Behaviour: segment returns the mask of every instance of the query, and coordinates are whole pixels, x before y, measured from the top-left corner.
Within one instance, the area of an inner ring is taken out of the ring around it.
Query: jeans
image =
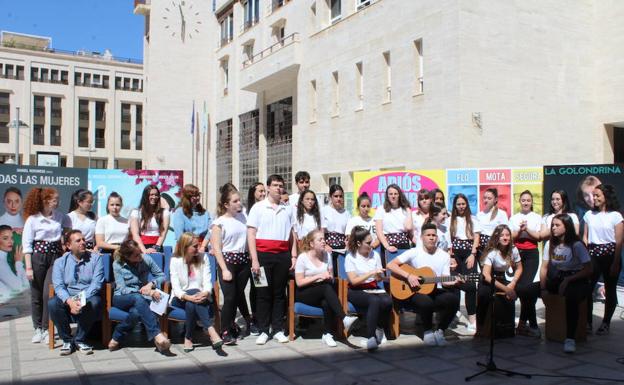
[[[79,314],[75,315],[70,313],[70,308],[56,296],[49,299],[48,304],[49,315],[58,330],[59,336],[65,343],[85,343],[86,337],[94,323],[101,318],[102,312],[102,302],[100,296],[93,296],[87,299],[85,306],[83,306]],[[76,321],[78,325],[75,337],[72,339],[70,323]]]
[[[190,301],[184,301],[174,297],[171,305],[175,307],[182,308],[185,310],[185,338],[191,340],[193,331],[195,327],[198,318],[204,330],[206,330],[213,325],[214,315],[211,302],[207,301],[202,303],[194,303]],[[188,295],[194,295],[200,291],[197,289],[192,289],[185,292]]]
[[[377,294],[367,293],[362,290],[358,290],[348,289],[348,301],[352,303],[356,308],[366,308],[367,330],[367,338],[375,336],[376,328],[379,326],[387,332],[388,331],[389,321],[393,303],[389,294]]]
[[[324,333],[333,333],[336,323],[336,318],[343,319],[345,315],[333,284],[329,282],[322,282],[309,285],[299,288],[297,288],[295,297],[297,302],[301,302],[310,306],[321,307],[323,310]]]
[[[285,297],[286,284],[287,284],[291,263],[290,252],[285,252],[277,254],[262,252],[258,252],[259,263],[264,269],[269,287],[257,287],[256,292],[257,316],[258,326],[261,332],[269,334],[269,326],[274,333],[284,330],[284,319],[286,302]]]
[[[133,294],[117,295],[113,296],[112,305],[121,310],[129,313],[127,318],[116,326],[112,338],[119,342],[133,329],[137,322],[141,321],[145,327],[149,341],[153,340],[155,336],[161,333],[158,321],[157,315],[150,310],[150,300],[146,299],[139,293],[131,293]]]

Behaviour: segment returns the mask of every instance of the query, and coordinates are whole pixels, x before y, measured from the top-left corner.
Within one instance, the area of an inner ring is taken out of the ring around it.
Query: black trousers
[[[285,291],[288,280],[291,263],[290,252],[275,253],[258,252],[259,263],[264,269],[269,287],[256,287],[256,311],[258,326],[260,331],[268,334],[270,327],[274,333],[284,330],[284,320],[286,301]]]
[[[436,312],[439,314],[439,319],[438,328],[444,330],[448,328],[459,308],[459,299],[455,293],[444,289],[436,288],[433,292],[427,295],[415,293],[408,301],[411,304],[419,315],[422,321],[424,330],[432,330],[433,326],[432,323],[433,313]]]
[[[377,326],[385,330],[384,331],[388,332],[389,321],[393,303],[389,294],[377,294],[367,293],[361,290],[348,289],[348,301],[352,303],[356,308],[366,308],[367,332],[366,338],[374,337]]]
[[[222,271],[218,267],[218,277],[220,286],[223,292],[224,300],[221,312],[221,324],[222,331],[229,330],[233,325],[235,321],[236,311],[237,305],[242,315],[245,319],[249,319],[249,311],[247,307],[247,303],[245,297],[245,289],[251,275],[250,263],[240,264],[231,264],[226,262],[227,269],[232,273],[232,280],[228,281],[223,280]]]
[[[516,286],[516,291],[521,303],[521,309],[519,318],[520,322],[529,321],[530,327],[537,327],[537,322],[535,308],[537,297],[531,294],[527,289],[533,282],[539,266],[539,250],[537,249],[523,250],[519,250],[522,264],[523,272]]]
[[[456,259],[457,263],[456,273],[461,274],[474,274],[478,273],[478,261],[475,255],[474,265],[469,269],[466,265],[466,261],[471,253],[471,249],[456,249],[454,252],[454,258]],[[472,282],[465,282],[457,285],[457,288],[465,292],[465,304],[468,315],[472,315],[476,314],[476,296],[477,290],[476,283]],[[460,294],[459,290],[457,290],[455,295],[459,296]]]
[[[332,333],[335,331],[336,319],[343,319],[345,315],[339,300],[333,283],[327,282],[323,282],[297,288],[295,297],[297,302],[301,302],[310,306],[321,307],[323,310],[323,315],[324,333]]]
[[[592,324],[593,300],[593,291],[601,275],[604,281],[605,297],[605,309],[602,323],[610,324],[614,312],[618,303],[617,298],[617,282],[620,274],[612,276],[610,270],[615,257],[614,248],[616,244],[600,245],[589,244],[589,249],[592,265],[592,271],[591,282],[588,291],[588,299],[587,303],[588,309],[587,315],[589,324]]]
[[[49,286],[52,282],[52,270],[54,262],[58,256],[51,253],[43,253],[35,252],[31,254],[31,263],[33,271],[33,279],[30,283],[31,293],[31,314],[33,327],[47,330],[49,317],[48,309],[49,293]]]

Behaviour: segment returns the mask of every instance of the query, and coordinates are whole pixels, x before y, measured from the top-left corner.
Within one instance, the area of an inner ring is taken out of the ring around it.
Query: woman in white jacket
[[[189,352],[193,350],[192,333],[198,319],[205,333],[209,335],[214,351],[222,347],[223,343],[213,325],[214,315],[211,298],[212,288],[210,265],[204,255],[198,252],[199,240],[194,234],[187,232],[181,235],[177,243],[175,251],[170,263],[170,276],[172,292],[170,305],[185,309],[186,316],[185,325],[184,351]]]

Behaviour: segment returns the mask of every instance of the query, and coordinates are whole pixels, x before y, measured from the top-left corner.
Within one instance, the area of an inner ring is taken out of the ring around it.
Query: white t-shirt
[[[430,267],[437,276],[446,276],[450,275],[450,255],[443,250],[437,248],[433,254],[429,253],[422,245],[419,245],[402,253],[396,257],[401,264],[406,263],[410,264],[413,268]],[[442,289],[442,283],[438,283],[437,287]]]
[[[348,210],[344,209],[340,212],[331,206],[324,206],[321,211],[321,216],[326,228],[328,232],[334,232],[344,234],[348,220],[352,217]]]
[[[146,236],[160,236],[160,230],[157,222],[155,216],[152,216],[149,222],[145,231],[141,231],[141,223],[142,219],[140,211],[137,209],[131,210],[130,218],[137,219],[139,228],[139,234]],[[170,216],[170,213],[168,209],[164,209],[162,219],[164,220]]]
[[[557,245],[554,250],[552,260],[550,260],[549,250],[550,248],[550,242],[547,242],[545,246],[544,245],[543,261],[547,263],[550,261],[549,268],[551,266],[557,270],[566,271],[577,271],[582,269],[583,265],[591,261],[589,254],[585,246],[580,241],[573,244],[572,248],[564,244]]]
[[[16,215],[11,215],[11,214],[7,212],[1,216],[0,217],[0,225],[7,225],[11,227],[11,228],[15,230],[19,230],[23,229],[24,225],[24,220],[20,212]]]
[[[383,225],[383,233],[387,234],[405,232],[405,220],[408,214],[409,215],[408,211],[402,208],[398,208],[392,209],[388,212],[386,212],[382,205],[376,211],[373,219],[376,221],[381,220]]]
[[[508,224],[508,218],[507,213],[503,210],[499,208],[495,217],[491,221],[491,211],[486,213],[482,211],[477,214],[477,218],[480,224],[481,234],[491,236],[494,230],[498,225],[503,224]]]
[[[484,265],[490,265],[494,271],[499,273],[506,272],[511,266],[501,255],[500,251],[496,250],[491,250],[485,258],[483,262]],[[520,262],[521,260],[518,249],[513,246],[512,251],[511,260],[514,264]]]
[[[521,213],[517,213],[512,216],[509,221],[509,225],[511,230],[516,232],[520,230],[520,225],[522,221],[526,221],[527,225],[527,229],[538,233],[541,228],[542,223],[542,219],[539,215],[534,212],[530,212],[526,214]],[[532,239],[524,232],[519,234],[518,235],[518,239],[524,238],[528,238]]]
[[[550,214],[544,215],[542,219],[542,222],[548,230],[550,232],[552,221],[552,219],[557,215],[552,213]],[[569,213],[565,213],[572,219],[573,224],[577,225],[578,227],[579,223],[580,225],[578,216],[574,213],[568,212]]]
[[[438,240],[437,247],[445,251],[449,250],[452,244],[450,232],[450,223],[448,217],[445,222],[439,226],[437,226],[437,230]]]
[[[221,228],[221,248],[222,252],[228,252],[241,253],[247,251],[247,224],[246,226],[247,219],[244,213],[240,212],[235,217],[221,216],[212,222],[211,228],[216,227]]]
[[[325,228],[325,224],[322,216],[320,217],[321,221],[320,227],[319,225],[318,227],[315,219],[313,215],[304,212],[303,218],[303,222],[300,224],[296,217],[296,209],[293,209],[293,213],[294,217],[293,220],[295,233],[297,234],[297,239],[301,240],[308,234],[314,230],[321,228]]]
[[[373,218],[369,216],[368,220],[364,220],[361,216],[357,215],[359,216],[354,216],[350,218],[346,226],[345,233],[348,237],[350,235],[354,227],[359,226],[364,228],[370,232],[374,242],[377,238],[375,228],[375,224]]]
[[[256,203],[250,210],[247,220],[247,226],[257,228],[256,239],[288,241],[293,227],[293,223],[292,206],[283,204],[279,204],[274,207],[268,198]]]
[[[83,236],[87,242],[95,242],[95,235],[96,221],[86,216],[81,220],[78,215],[75,211],[71,211],[68,215],[72,223],[72,230],[79,230],[82,232]]]
[[[583,217],[585,225],[588,230],[588,242],[591,244],[603,244],[616,242],[615,237],[615,226],[623,221],[622,215],[616,211],[605,212],[587,211]]]
[[[425,221],[428,217],[429,216],[416,211],[412,211],[412,213],[411,214],[414,228],[413,233],[417,243],[420,243],[421,229]]]
[[[466,240],[469,239],[467,235],[466,228],[466,219],[461,216],[456,216],[456,229],[455,233],[454,238],[462,240]],[[477,233],[481,233],[482,230],[480,224],[479,220],[473,215],[471,217],[472,222],[473,234]]]
[[[373,250],[369,256],[365,257],[356,252],[355,256],[351,253],[347,253],[345,260],[345,269],[346,273],[353,272],[358,276],[368,273],[374,270],[382,268],[381,260],[379,254]],[[376,280],[374,276],[370,277],[360,284],[365,284]]]
[[[114,244],[121,244],[125,240],[128,235],[129,229],[128,219],[121,216],[115,217],[109,214],[98,219],[96,224],[95,233],[97,235],[103,235],[105,243]]]
[[[295,273],[303,273],[305,277],[313,276],[321,273],[330,271],[332,267],[332,259],[330,254],[326,252],[323,253],[324,259],[320,265],[321,266],[316,266],[312,261],[308,254],[304,252],[298,256],[295,266]]]

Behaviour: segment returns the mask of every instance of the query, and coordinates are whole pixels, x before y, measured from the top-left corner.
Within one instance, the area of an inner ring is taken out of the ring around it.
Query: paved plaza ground
[[[225,347],[224,351],[227,356],[219,356],[207,343],[197,347],[192,353],[183,353],[180,338],[175,338],[171,356],[160,355],[153,347],[130,341],[130,346],[112,353],[99,346],[93,355],[87,356],[75,353],[68,357],[60,357],[58,347],[52,351],[45,345],[31,343],[32,329],[30,318],[27,314],[27,302],[23,299],[12,305],[26,315],[0,320],[0,384],[83,385],[123,384],[154,385],[268,384],[272,385],[291,384],[353,385],[368,384],[453,384],[464,383],[464,378],[478,370],[475,362],[485,360],[489,342],[459,335],[464,329],[462,325],[449,333],[449,347],[426,347],[407,325],[415,322],[412,314],[404,314],[405,334],[381,347],[378,351],[371,353],[359,347],[362,337],[353,336],[349,338],[349,344],[339,343],[337,348],[329,348],[320,342],[318,327],[314,323],[305,335],[285,345],[272,340],[264,346],[255,346],[254,337],[247,337],[235,346]],[[589,376],[624,379],[624,365],[616,360],[624,355],[624,324],[621,307],[616,310],[610,336],[590,336],[585,344],[577,344],[577,354],[569,355],[562,353],[562,344],[520,336],[496,341],[495,362],[499,367],[533,374]],[[564,384],[569,385],[585,383],[602,384],[617,383],[603,380],[575,379],[536,376],[531,379],[511,378],[496,374],[486,374],[472,381],[477,384]],[[594,315],[602,314],[603,306],[596,303]],[[595,316],[594,324],[599,325],[599,318]],[[538,314],[543,318],[543,307]]]

